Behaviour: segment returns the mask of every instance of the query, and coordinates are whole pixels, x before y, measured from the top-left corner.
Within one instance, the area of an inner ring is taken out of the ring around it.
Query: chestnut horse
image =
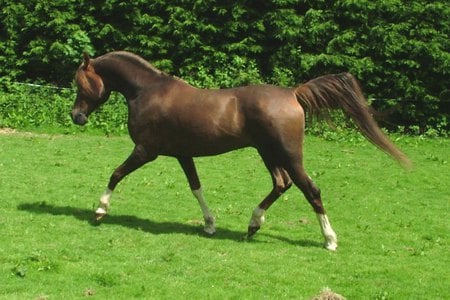
[[[117,91],[125,96],[128,107],[128,130],[135,147],[129,157],[113,172],[106,190],[101,197],[95,218],[100,219],[107,214],[111,196],[117,184],[130,173],[161,155],[171,156],[177,159],[186,175],[191,189],[199,203],[205,220],[204,231],[212,235],[215,231],[215,220],[205,201],[192,157],[216,155],[248,146],[256,148],[272,177],[273,189],[253,211],[248,228],[248,238],[256,233],[264,221],[264,213],[293,183],[301,190],[317,215],[327,250],[337,249],[337,237],[331,226],[322,203],[319,189],[304,170],[302,152],[305,123],[305,111],[312,116],[327,116],[331,109],[342,109],[356,124],[362,134],[370,141],[405,166],[409,165],[409,159],[392,144],[382,132],[370,114],[370,109],[355,78],[349,73],[326,75],[312,80],[293,88],[285,88],[269,85],[256,85],[226,89],[198,89],[181,80],[163,73],[138,56],[127,52],[111,52],[92,60],[85,52],[83,62],[76,72],[77,97],[71,115],[75,124],[84,125],[89,115],[109,98],[111,91]]]

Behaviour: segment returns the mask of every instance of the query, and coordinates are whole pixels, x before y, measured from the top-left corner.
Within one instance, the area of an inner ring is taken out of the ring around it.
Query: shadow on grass
[[[37,214],[47,214],[57,216],[69,216],[85,222],[93,226],[99,226],[103,224],[118,225],[137,230],[157,235],[162,234],[179,233],[191,235],[201,235],[207,237],[211,237],[203,232],[202,226],[190,224],[186,224],[174,222],[158,222],[129,215],[108,215],[100,221],[95,220],[93,210],[84,209],[68,206],[57,206],[48,204],[44,202],[37,202],[33,203],[25,203],[18,205],[18,210],[31,212]],[[218,227],[216,232],[212,237],[215,239],[225,239],[239,242],[248,241],[244,239],[246,233]],[[259,233],[259,235],[263,235],[275,239],[297,246],[306,247],[321,247],[321,244],[313,241],[303,240],[304,241],[292,240],[288,238],[271,234]],[[249,242],[255,242],[259,243],[260,241],[250,238]]]
[[[307,240],[293,240],[283,236],[279,236],[262,232],[261,233],[257,233],[260,235],[270,237],[270,238],[279,240],[293,245],[296,246],[308,248],[323,248],[323,244],[317,241]]]

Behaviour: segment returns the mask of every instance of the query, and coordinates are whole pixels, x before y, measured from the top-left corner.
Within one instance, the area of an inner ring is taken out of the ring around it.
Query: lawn
[[[449,208],[450,140],[401,137],[395,142],[410,156],[415,168],[409,172],[402,169],[391,159],[368,143],[358,138],[328,141],[312,136],[307,137],[305,147],[305,163],[310,175],[321,189],[325,207],[339,239],[339,248],[335,253],[322,249],[322,237],[314,213],[298,190],[292,187],[266,214],[266,223],[250,242],[243,240],[252,210],[271,189],[271,179],[255,150],[245,149],[219,156],[196,159],[206,198],[216,218],[218,232],[211,238],[202,233],[202,214],[175,159],[162,157],[133,173],[120,184],[113,196],[110,214],[100,225],[93,222],[93,209],[105,187],[111,173],[130,153],[133,145],[127,137],[107,137],[87,134],[59,135],[9,133],[0,135],[0,299],[74,299],[78,298],[109,299],[145,298],[150,299],[274,299],[285,298],[310,299],[327,287],[349,299],[446,299],[450,293]]]

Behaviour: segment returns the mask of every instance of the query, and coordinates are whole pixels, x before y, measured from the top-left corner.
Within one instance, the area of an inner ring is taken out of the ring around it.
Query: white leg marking
[[[107,188],[101,197],[99,203],[98,207],[95,213],[96,213],[98,219],[106,215],[110,205],[110,200],[112,195],[112,191],[111,190]]]
[[[253,211],[252,216],[250,220],[249,227],[259,228],[264,222],[265,220],[264,213],[265,215],[265,210],[258,207],[256,207]]]
[[[336,234],[332,228],[326,214],[317,214],[317,218],[318,218],[322,233],[325,239],[325,243],[324,245],[326,249],[333,251],[335,251],[337,247],[337,238]]]
[[[210,212],[206,202],[203,196],[202,189],[200,188],[196,190],[192,190],[192,192],[198,201],[203,214],[203,215],[205,222],[204,231],[209,234],[214,234],[216,230],[215,227],[215,219],[213,215]]]

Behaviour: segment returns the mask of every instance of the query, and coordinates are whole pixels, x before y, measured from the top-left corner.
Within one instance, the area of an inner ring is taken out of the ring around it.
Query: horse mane
[[[185,83],[188,83],[178,76],[172,75],[160,70],[155,67],[145,59],[133,53],[125,51],[115,51],[104,54],[96,59],[102,61],[100,60],[106,59],[112,57],[118,58],[120,60],[124,60],[129,62],[133,64],[138,67],[142,67],[150,72],[159,76],[169,77],[178,81]]]
[[[141,57],[135,54],[125,51],[114,51],[104,54],[104,55],[97,58],[96,60],[101,61],[105,59],[116,58],[116,59],[126,61],[136,66],[137,67],[143,68],[154,74],[162,76],[171,76],[158,69]]]

